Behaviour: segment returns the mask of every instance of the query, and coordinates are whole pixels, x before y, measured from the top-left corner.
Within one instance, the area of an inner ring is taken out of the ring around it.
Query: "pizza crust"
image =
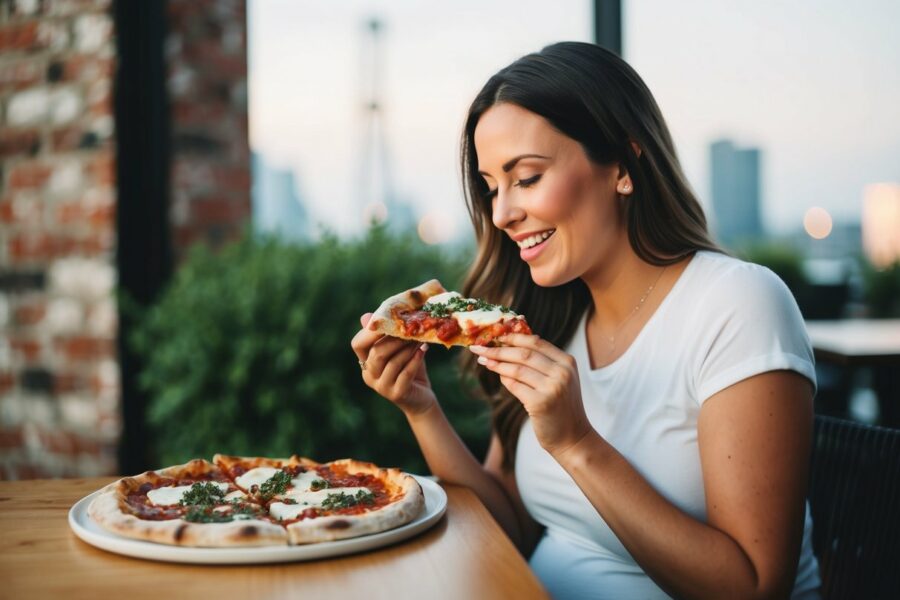
[[[421,308],[429,298],[447,291],[437,279],[432,279],[416,287],[390,297],[383,301],[373,314],[367,326],[369,330],[383,333],[389,336],[419,341],[430,341],[437,343],[442,343],[432,331],[428,332],[433,339],[429,340],[423,338],[406,336],[395,320],[393,315],[395,310],[413,310]]]

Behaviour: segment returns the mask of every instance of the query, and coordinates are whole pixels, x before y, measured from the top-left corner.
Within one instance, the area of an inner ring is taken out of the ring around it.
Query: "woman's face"
[[[520,258],[528,263],[535,284],[546,287],[561,285],[602,268],[604,262],[629,245],[617,193],[617,186],[630,185],[627,175],[620,179],[618,165],[601,166],[590,161],[579,143],[556,130],[542,117],[514,104],[502,103],[493,106],[482,115],[473,134],[479,169],[490,191],[493,224],[519,244]]]

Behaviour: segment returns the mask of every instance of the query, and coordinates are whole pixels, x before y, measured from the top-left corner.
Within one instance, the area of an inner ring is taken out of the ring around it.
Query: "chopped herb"
[[[334,509],[347,508],[359,505],[359,504],[370,505],[374,504],[374,494],[360,489],[355,495],[340,492],[336,494],[332,493],[328,494],[326,498],[322,503],[322,508],[329,509]]]
[[[317,491],[331,487],[327,481],[323,479],[318,480],[313,480],[310,485],[310,491]]]
[[[212,482],[199,482],[193,484],[189,490],[183,494],[180,505],[185,506],[210,506],[224,502],[225,492]]]
[[[286,498],[282,500],[283,503],[287,505],[294,505],[298,504],[298,501],[294,499],[290,498]]]
[[[286,490],[292,479],[290,474],[281,469],[261,485],[258,491],[260,498],[264,501],[269,500],[278,494],[283,494]]]
[[[430,316],[438,318],[449,317],[451,313],[458,312],[466,312],[476,310],[500,310],[507,313],[512,312],[508,307],[492,304],[482,299],[474,299],[464,298],[460,296],[455,296],[442,303],[432,303],[428,302],[423,306],[422,310],[428,312]]]
[[[234,520],[234,516],[230,513],[219,511],[215,511],[209,506],[196,506],[191,506],[183,518],[187,521],[198,523],[216,523],[229,522]]]

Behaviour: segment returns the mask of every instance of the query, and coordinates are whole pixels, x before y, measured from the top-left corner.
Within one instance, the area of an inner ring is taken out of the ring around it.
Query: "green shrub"
[[[438,249],[426,247],[412,236],[396,236],[376,226],[362,239],[345,242],[327,234],[320,242],[294,245],[272,239],[247,238],[216,253],[195,247],[157,303],[141,312],[130,342],[144,363],[138,382],[150,397],[146,416],[155,446],[151,450],[159,464],[174,464],[195,456],[210,457],[216,452],[247,455],[282,456],[298,453],[323,461],[349,456],[422,473],[425,465],[402,412],[364,385],[350,341],[360,327],[359,315],[374,310],[383,298],[436,276],[450,289],[457,287],[466,265],[460,256],[445,257]],[[426,359],[431,380],[446,413],[477,456],[485,452],[489,427],[487,407],[467,393],[458,373],[454,352],[433,346]]]

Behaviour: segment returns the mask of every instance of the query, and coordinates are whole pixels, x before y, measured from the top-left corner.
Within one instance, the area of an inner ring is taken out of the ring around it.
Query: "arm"
[[[572,477],[638,563],[667,592],[679,597],[704,598],[768,598],[789,596],[794,580],[801,540],[812,417],[811,386],[802,376],[786,371],[769,372],[742,381],[708,398],[701,411],[698,434],[707,504],[707,522],[696,521],[666,500],[613,448],[586,422],[573,362],[559,350],[531,335],[529,341],[515,336],[516,347],[476,350],[487,358],[487,366],[501,374],[501,380],[521,401],[533,419],[538,439]]]
[[[364,328],[372,315],[368,314],[360,318],[363,328],[353,339],[351,345],[358,358],[365,364],[362,374],[366,384],[401,408],[409,423],[432,473],[444,481],[470,487],[520,550],[527,550],[530,543],[532,548],[536,525],[527,514],[516,490],[513,475],[501,473],[502,451],[499,442],[493,436],[485,465],[480,465],[448,421],[431,389],[424,363],[424,356],[427,345],[384,336]]]

